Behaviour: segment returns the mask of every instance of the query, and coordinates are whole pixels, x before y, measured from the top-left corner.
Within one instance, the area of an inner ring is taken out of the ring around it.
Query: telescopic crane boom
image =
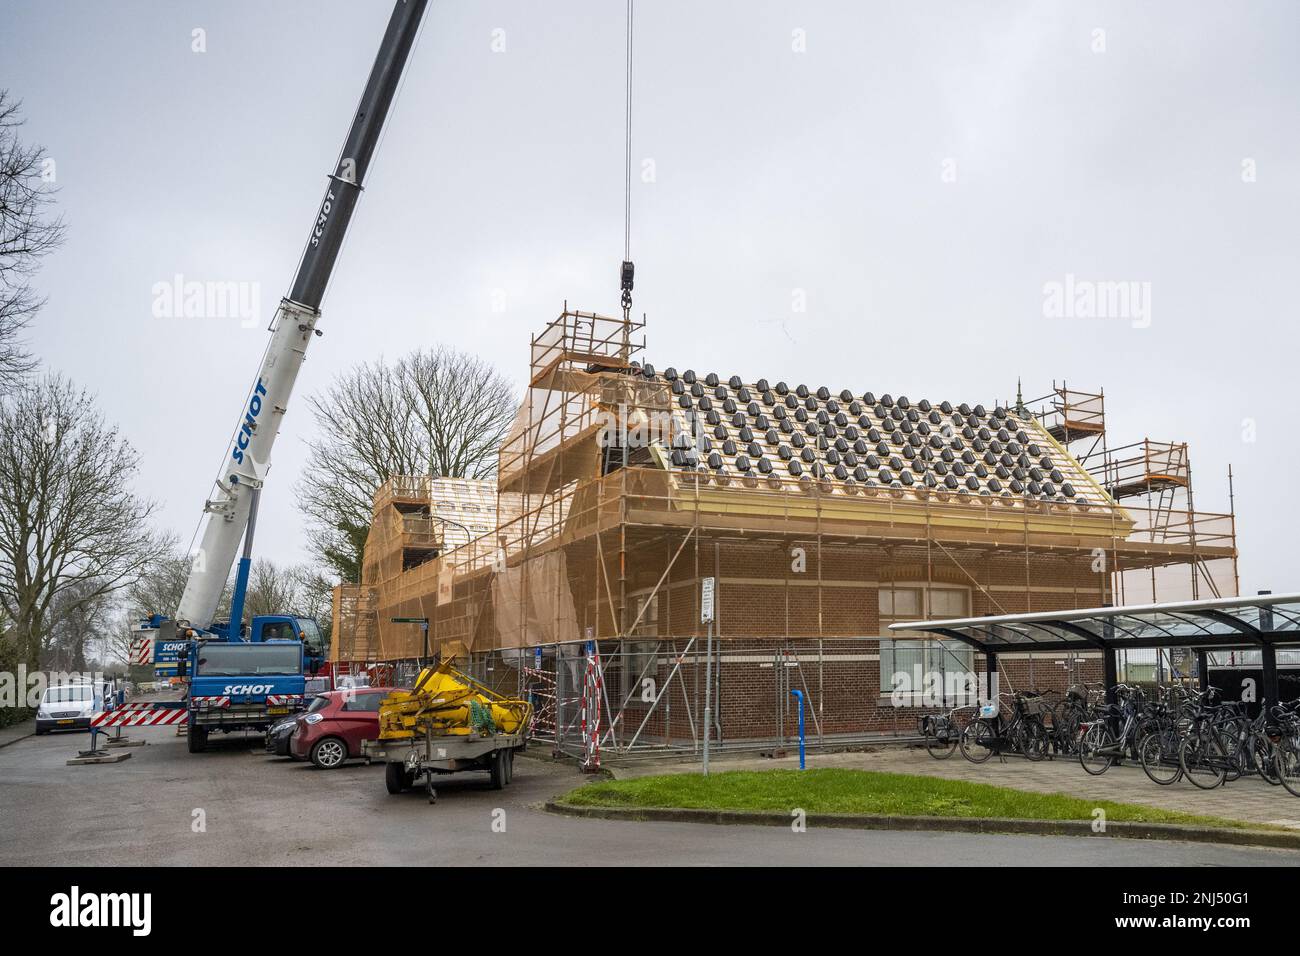
[[[226,639],[237,640],[247,579],[256,501],[269,467],[271,453],[300,368],[320,317],[320,305],[427,4],[427,0],[397,0],[342,150],[329,181],[290,290],[277,309],[268,348],[246,402],[213,497],[205,503],[206,526],[176,614],[177,621],[202,632],[210,628],[241,539],[246,538]]]

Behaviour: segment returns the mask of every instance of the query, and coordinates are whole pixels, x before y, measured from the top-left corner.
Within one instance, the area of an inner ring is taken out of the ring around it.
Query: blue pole
[[[806,769],[805,723],[804,712],[804,700],[802,691],[797,689],[793,689],[789,692],[796,697],[799,705],[798,720],[799,750],[799,762],[801,771]]]
[[[243,614],[249,579],[251,563],[251,559],[247,557],[242,557],[238,564],[235,584],[230,609],[230,619],[226,636],[226,640],[232,642],[240,640]]]
[[[243,541],[243,553],[238,565],[236,580],[230,611],[230,620],[227,631],[226,640],[232,642],[241,640],[242,618],[248,586],[252,557],[252,547],[260,498],[260,488],[254,487],[251,493],[249,514]]]

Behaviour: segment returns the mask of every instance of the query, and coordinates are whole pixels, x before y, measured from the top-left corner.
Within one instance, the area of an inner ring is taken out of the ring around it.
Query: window
[[[52,687],[46,690],[43,697],[43,702],[47,704],[58,703],[84,702],[93,699],[92,686],[88,684],[77,684]]]
[[[323,655],[328,651],[328,646],[322,635],[317,622],[311,618],[297,618],[297,622],[303,641],[307,646],[309,652],[314,654]]]
[[[635,631],[635,636],[642,637],[652,637],[658,635],[659,617],[659,600],[657,594],[647,600],[644,595],[632,595],[632,619],[635,620],[639,617]]]
[[[378,711],[381,701],[386,697],[388,692],[379,693],[370,693],[358,694],[352,699],[345,702],[343,710],[351,712],[368,712],[373,713]]]
[[[281,640],[289,641],[298,640],[297,635],[292,624],[288,622],[272,622],[263,625],[261,631],[261,641]]]
[[[280,645],[209,642],[198,651],[197,676],[231,677],[301,673],[300,649],[298,645]]]
[[[918,632],[892,632],[887,629],[891,624],[924,619],[957,618],[969,616],[970,591],[963,587],[897,584],[881,586],[878,593],[881,632],[880,649],[880,695],[891,696],[897,691],[910,695],[916,705],[922,704],[921,697],[938,693],[941,699],[949,698],[966,686],[967,676],[974,672],[974,656],[972,647],[959,641],[935,639]]]

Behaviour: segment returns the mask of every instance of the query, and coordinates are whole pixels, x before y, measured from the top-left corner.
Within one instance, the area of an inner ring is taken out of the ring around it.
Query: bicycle
[[[1270,784],[1278,786],[1281,782],[1275,771],[1275,762],[1273,752],[1273,740],[1276,736],[1276,729],[1270,725],[1270,708],[1266,699],[1261,702],[1259,716],[1243,725],[1234,719],[1224,723],[1229,729],[1237,729],[1234,739],[1235,751],[1229,755],[1238,771],[1244,775],[1257,774]]]
[[[1145,735],[1139,748],[1139,761],[1148,778],[1158,785],[1166,786],[1174,784],[1184,776],[1179,760],[1179,753],[1182,737],[1180,731],[1177,707],[1169,702],[1169,695],[1161,693],[1162,700],[1151,707],[1149,713],[1155,727]]]
[[[942,714],[921,716],[919,723],[920,734],[925,738],[927,752],[935,759],[948,759],[957,748],[961,734],[961,729],[956,716],[958,711],[964,708],[955,708]]]
[[[1086,772],[1095,776],[1103,774],[1113,765],[1121,760],[1126,751],[1139,759],[1140,745],[1147,734],[1156,729],[1150,721],[1145,719],[1145,699],[1140,689],[1120,684],[1114,687],[1119,703],[1106,705],[1100,718],[1085,722],[1078,750],[1080,764]],[[1115,722],[1119,722],[1117,731],[1114,727]]]
[[[1276,705],[1272,710],[1277,738],[1270,741],[1274,763],[1274,771],[1279,783],[1293,796],[1300,797],[1300,701],[1293,701],[1288,704]]]
[[[988,704],[992,712],[986,715],[983,708],[961,733],[959,744],[963,757],[973,763],[983,763],[996,752],[1002,760],[1008,749],[1014,750],[1035,763],[1047,757],[1048,734],[1040,718],[1029,713],[1026,702],[1039,696],[1031,693],[1017,692],[1012,695],[1012,719],[1003,725],[1000,701],[995,710]]]
[[[1185,777],[1197,787],[1209,790],[1224,784],[1231,773],[1240,773],[1229,751],[1236,749],[1235,743],[1225,738],[1231,736],[1222,720],[1222,706],[1214,703],[1218,696],[1208,692],[1196,696],[1195,709],[1191,716],[1191,724],[1179,747],[1179,763]]]
[[[1083,724],[1093,718],[1094,714],[1089,705],[1088,692],[1086,686],[1075,684],[1067,688],[1064,700],[1056,704],[1052,709],[1053,723],[1052,742],[1056,753],[1067,755],[1077,754]]]

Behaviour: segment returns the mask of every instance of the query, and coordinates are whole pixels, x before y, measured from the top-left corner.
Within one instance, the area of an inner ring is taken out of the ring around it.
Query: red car
[[[389,693],[406,688],[362,688],[328,691],[314,698],[305,713],[299,716],[290,740],[290,752],[297,759],[310,759],[319,769],[332,769],[341,765],[348,759],[362,756],[362,741],[377,739],[379,732],[378,712],[380,704]]]

